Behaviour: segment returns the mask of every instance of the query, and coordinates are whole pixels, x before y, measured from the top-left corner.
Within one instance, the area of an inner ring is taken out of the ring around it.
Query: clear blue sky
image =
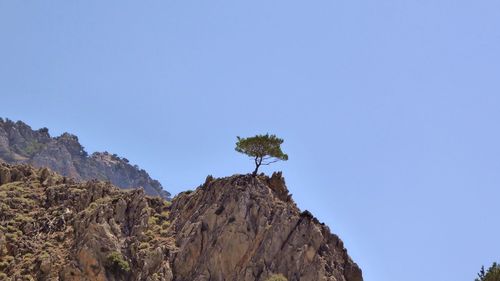
[[[500,260],[500,2],[496,0],[275,1],[0,1],[0,116],[27,122],[37,128],[46,126],[56,135],[66,131],[77,134],[89,152],[106,150],[125,156],[148,171],[173,193],[194,188],[204,181],[206,175],[223,176],[252,171],[252,163],[233,150],[236,137],[269,132],[285,138],[284,150],[291,156],[289,161],[265,168],[266,173],[282,169],[299,208],[310,210],[344,240],[349,252],[362,268],[367,281],[410,281],[433,280],[472,281],[481,265]]]

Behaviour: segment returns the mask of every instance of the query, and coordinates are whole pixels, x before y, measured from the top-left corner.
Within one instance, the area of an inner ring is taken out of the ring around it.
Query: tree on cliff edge
[[[257,135],[253,137],[243,138],[238,136],[235,150],[239,152],[247,155],[253,159],[255,163],[255,169],[252,174],[255,176],[257,174],[258,170],[261,165],[268,165],[275,162],[282,160],[284,161],[288,160],[288,155],[284,153],[281,149],[281,144],[283,143],[283,139],[281,139],[273,135],[265,134],[267,135]]]

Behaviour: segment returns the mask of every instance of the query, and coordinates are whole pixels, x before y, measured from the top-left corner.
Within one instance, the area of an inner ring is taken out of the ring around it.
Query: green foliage
[[[263,165],[268,165],[275,162],[281,160],[285,161],[288,160],[288,155],[284,153],[281,149],[281,145],[285,140],[279,138],[274,135],[265,134],[267,135],[257,135],[253,137],[243,138],[238,136],[235,149],[236,151],[247,155],[253,159],[255,163],[256,167],[252,175],[256,175],[260,166]]]
[[[158,224],[158,218],[153,216],[150,216],[148,219],[148,225],[151,227]]]
[[[6,237],[8,241],[16,241],[19,237],[17,232],[15,233],[6,233],[5,236]]]
[[[26,215],[21,214],[17,214],[14,219],[16,222],[21,223],[27,223],[35,221],[33,219],[33,218],[25,216]]]
[[[486,271],[483,265],[478,275],[478,278],[475,279],[475,281],[500,281],[500,265],[495,262],[488,269]]]
[[[287,279],[284,275],[280,274],[274,274],[270,276],[266,281],[287,281]]]
[[[164,221],[161,226],[162,229],[165,230],[169,228],[170,226],[170,221]]]
[[[162,211],[160,215],[159,213],[159,217],[160,219],[165,221],[166,219],[167,221],[170,215],[170,212],[168,211]]]
[[[107,257],[107,264],[108,268],[116,273],[126,273],[130,271],[130,266],[128,262],[124,259],[121,253],[114,251],[116,252],[111,252]]]

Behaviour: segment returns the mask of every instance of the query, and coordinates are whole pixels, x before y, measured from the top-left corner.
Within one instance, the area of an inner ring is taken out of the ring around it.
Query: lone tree
[[[284,161],[288,160],[288,155],[282,152],[280,145],[283,143],[283,140],[273,135],[265,134],[267,135],[257,135],[253,137],[245,138],[237,137],[238,141],[236,142],[236,146],[235,150],[241,153],[243,153],[254,159],[255,165],[255,169],[252,174],[255,176],[257,174],[258,170],[261,165],[268,165],[275,162],[282,160]]]

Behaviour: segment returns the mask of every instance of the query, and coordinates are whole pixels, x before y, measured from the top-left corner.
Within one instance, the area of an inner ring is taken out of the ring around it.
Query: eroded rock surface
[[[224,280],[243,281],[266,280],[272,273],[281,273],[291,281],[362,281],[361,271],[348,255],[342,241],[308,212],[300,212],[291,198],[280,173],[276,173],[270,178],[263,176],[239,175],[221,179],[208,178],[205,184],[194,192],[181,194],[175,198],[172,207],[173,224],[171,230],[179,248],[172,261],[175,280],[182,281],[192,280],[197,281],[207,280],[220,281]]]
[[[59,175],[45,168],[36,168],[26,165],[0,164],[0,280],[24,280],[79,281],[88,280],[119,281],[265,281],[273,274],[282,274],[292,281],[362,281],[361,271],[348,255],[342,241],[308,212],[301,212],[292,200],[280,173],[275,173],[272,177],[241,175],[218,179],[208,177],[205,183],[194,191],[181,193],[171,203],[158,197],[147,197],[142,189],[123,190],[96,180],[83,183]]]
[[[157,197],[146,197],[142,188],[125,191],[104,182],[94,181],[79,183],[56,174],[45,168],[38,169],[25,165],[12,166],[0,163],[0,175],[10,174],[10,178],[2,176],[0,191],[0,280],[69,280],[73,281],[88,280],[173,280],[169,259],[175,247],[173,238],[168,236],[166,230],[169,225],[169,202]]]

